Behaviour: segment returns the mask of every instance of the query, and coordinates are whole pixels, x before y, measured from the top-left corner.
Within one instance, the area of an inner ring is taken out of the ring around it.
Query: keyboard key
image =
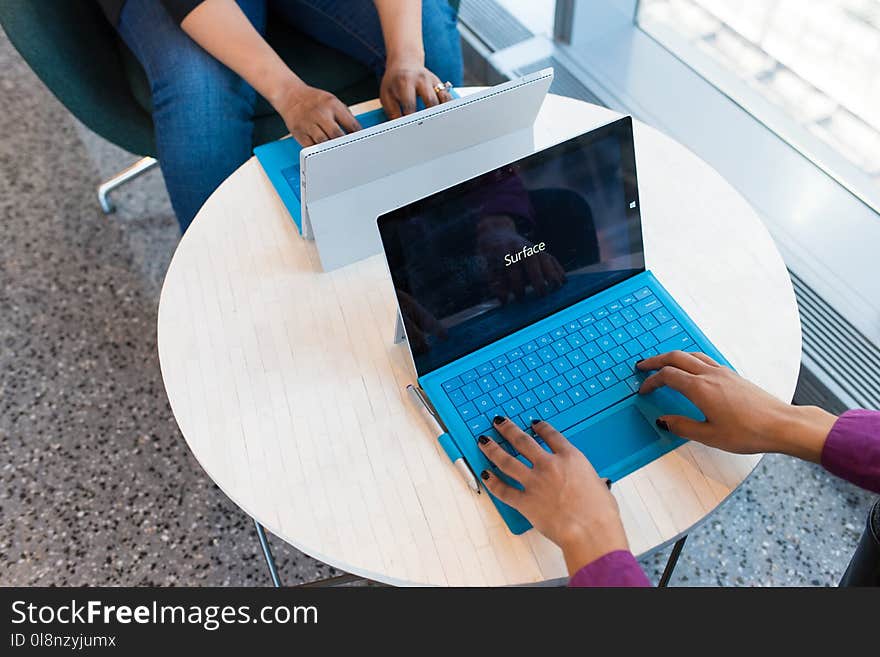
[[[524,363],[528,369],[533,370],[541,365],[543,362],[538,355],[533,353],[534,354],[529,354],[524,357],[522,362]]]
[[[518,400],[524,408],[532,408],[537,405],[540,401],[536,394],[532,391],[529,391],[519,396]]]
[[[589,361],[583,365],[579,368],[580,372],[588,379],[596,376],[600,371],[599,367],[592,361]]]
[[[555,394],[553,390],[549,385],[545,383],[538,386],[534,389],[534,392],[538,397],[541,402],[545,401],[551,398]]]
[[[477,397],[484,393],[483,392],[476,382],[471,382],[464,385],[461,390],[465,396],[468,400],[472,400]]]
[[[578,332],[580,329],[580,322],[572,321],[565,325],[566,330],[569,334]]]
[[[633,369],[629,364],[625,363],[621,363],[616,365],[612,370],[619,380],[624,380],[629,376],[634,374]]]
[[[550,332],[550,335],[556,340],[563,338],[567,332],[564,327],[558,327]]]
[[[680,324],[675,319],[660,326],[652,331],[653,335],[662,343],[683,330]]]
[[[652,296],[638,302],[634,307],[640,315],[645,315],[653,312],[661,308],[663,306],[656,297]]]
[[[526,428],[531,426],[532,421],[537,419],[541,419],[540,415],[537,409],[533,408],[526,411],[520,416],[519,420],[522,427]]]
[[[478,412],[474,404],[470,402],[466,402],[466,403],[459,407],[458,411],[462,419],[466,421],[475,417],[478,413]]]
[[[484,394],[472,401],[473,402],[478,412],[484,414],[488,414],[497,404],[493,400],[491,396],[487,394]]]
[[[581,332],[581,334],[585,340],[589,341],[597,339],[600,335],[598,331],[593,327],[585,327]]]
[[[505,388],[499,387],[491,391],[490,396],[493,400],[496,405],[503,405],[507,401],[511,399],[510,395]]]
[[[593,361],[593,362],[599,370],[601,372],[610,369],[615,363],[611,357],[607,354],[602,354]]]
[[[673,319],[670,313],[664,308],[661,308],[653,313],[654,318],[661,324],[669,321]]]
[[[641,381],[636,375],[631,375],[624,379],[624,381],[632,392],[638,392],[641,385]]]
[[[490,373],[494,369],[491,363],[488,362],[481,365],[476,368],[477,374],[480,376],[484,376]]]
[[[546,334],[541,336],[535,340],[539,348],[546,346],[553,343],[552,342],[556,340],[549,334]]]
[[[587,314],[579,318],[579,321],[582,327],[585,327],[595,321],[594,318],[591,314]]]
[[[619,300],[622,305],[627,306],[636,302],[637,298],[631,294],[625,296]]]
[[[597,378],[591,378],[586,381],[583,385],[585,392],[591,396],[592,396],[604,390],[604,386],[599,382]]]
[[[551,361],[556,358],[556,353],[549,347],[544,347],[537,352],[539,356],[544,363],[547,363]]]
[[[563,411],[571,407],[573,403],[569,397],[564,394],[560,394],[555,397],[551,400],[557,411]]]
[[[673,350],[685,350],[694,346],[695,344],[693,339],[685,333],[679,333],[679,334],[667,340],[656,345],[655,349],[660,353],[664,353]]]
[[[611,332],[611,337],[613,338],[617,345],[621,345],[627,342],[631,339],[629,334],[626,330],[622,328],[618,328]]]
[[[647,315],[642,317],[639,321],[644,328],[649,331],[658,326],[659,322],[651,315]]]
[[[562,374],[568,371],[572,366],[567,358],[559,358],[553,361],[552,365],[554,369],[558,374]]]
[[[480,387],[483,392],[487,392],[499,386],[492,375],[487,375],[479,378],[476,383]]]
[[[611,337],[605,336],[595,342],[603,353],[609,351],[616,346],[617,343]]]
[[[551,379],[558,375],[557,374],[554,368],[550,365],[543,365],[535,371],[541,378],[543,382],[549,381]]]
[[[586,400],[589,396],[587,392],[584,389],[582,385],[577,385],[568,390],[567,393],[575,405],[581,402]]]
[[[585,344],[586,341],[579,332],[575,332],[577,333],[572,333],[567,336],[566,340],[569,345],[572,349],[576,349]]]
[[[506,353],[506,356],[508,360],[508,363],[512,363],[522,358],[524,354],[520,349],[516,348]]]
[[[617,312],[621,310],[623,306],[619,301],[614,301],[606,306],[607,310],[612,313]]]
[[[606,334],[613,330],[613,326],[607,319],[603,319],[596,322],[594,326],[598,330],[600,334]]]
[[[465,396],[459,388],[448,393],[447,394],[449,398],[455,406],[459,406],[467,401]]]
[[[520,414],[524,410],[517,400],[510,400],[505,403],[501,405],[504,410],[506,415],[510,418],[515,417]]]
[[[533,341],[520,346],[520,348],[524,354],[528,354],[533,352],[537,350],[538,348],[537,344]]]
[[[644,287],[634,292],[633,295],[636,299],[641,300],[646,298],[652,294],[648,287]]]
[[[529,372],[523,376],[521,380],[528,389],[533,389],[543,381],[536,372]]]
[[[638,337],[638,341],[639,341],[643,348],[647,348],[659,343],[652,333],[644,333]]]
[[[508,371],[506,366],[502,366],[501,369],[496,370],[493,374],[493,376],[498,384],[502,385],[507,383],[513,379],[513,376]]]
[[[556,410],[555,406],[551,403],[546,401],[539,405],[536,409],[539,415],[543,420],[547,421],[556,414]]]
[[[487,416],[483,415],[478,415],[478,416],[470,420],[466,423],[472,435],[478,435],[484,432],[491,427],[491,422]]]
[[[508,363],[508,359],[504,354],[492,360],[492,363],[495,368],[500,368]]]
[[[596,320],[598,320],[608,316],[610,314],[607,310],[603,308],[604,309],[599,309],[593,312],[593,315]]]
[[[511,363],[507,366],[508,370],[514,377],[518,377],[522,376],[527,373],[527,369],[525,365],[520,361],[516,361]]]
[[[622,346],[627,352],[629,356],[637,356],[641,352],[643,348],[641,344],[638,340],[630,340]]]
[[[548,382],[552,389],[557,393],[561,392],[569,388],[570,385],[564,376],[559,376]]]
[[[461,374],[461,378],[464,384],[474,381],[478,378],[478,373],[474,370],[470,370]]]
[[[610,370],[602,373],[597,377],[599,381],[605,388],[609,388],[617,382],[617,378],[615,374]]]
[[[587,358],[583,351],[580,349],[570,352],[567,357],[573,366],[577,366],[585,362],[586,362]]]
[[[629,355],[627,351],[623,347],[619,346],[612,350],[610,354],[613,359],[615,363],[619,363],[624,362],[628,359]]]
[[[641,324],[636,321],[628,323],[625,327],[625,329],[632,338],[636,338],[645,332],[645,330]]]
[[[518,379],[514,379],[506,384],[506,388],[509,393],[513,396],[517,397],[527,391],[527,389],[523,383]]]
[[[614,328],[619,328],[626,324],[627,321],[620,312],[610,315],[607,319]]]
[[[448,392],[456,389],[462,386],[463,384],[461,377],[457,376],[441,384],[443,389]]]
[[[632,322],[637,320],[639,316],[637,312],[633,308],[625,307],[621,312],[621,314],[627,322]]]
[[[651,347],[642,352],[641,357],[642,359],[649,358],[653,356],[660,354],[655,347]]]
[[[584,354],[589,358],[594,358],[601,354],[602,350],[596,342],[592,342],[585,345],[582,349]]]
[[[572,369],[567,371],[564,375],[569,384],[573,386],[583,382],[586,378],[580,371],[579,369]]]
[[[561,356],[571,350],[571,348],[567,341],[568,340],[559,340],[554,342],[552,346],[557,355]]]

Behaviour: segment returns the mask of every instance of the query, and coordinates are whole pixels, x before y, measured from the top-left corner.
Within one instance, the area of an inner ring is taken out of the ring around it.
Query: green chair
[[[13,45],[37,75],[68,110],[94,132],[127,151],[143,156],[140,160],[98,187],[99,203],[106,214],[115,209],[109,198],[110,191],[157,165],[149,86],[143,69],[106,19],[95,0],[1,0],[0,5],[0,24]],[[270,16],[266,38],[290,67],[308,83],[332,92],[348,105],[378,97],[378,85],[372,73],[360,63],[337,51],[319,43]],[[261,97],[256,110],[254,145],[278,138],[286,134],[284,122]],[[457,10],[458,0],[450,2]]]

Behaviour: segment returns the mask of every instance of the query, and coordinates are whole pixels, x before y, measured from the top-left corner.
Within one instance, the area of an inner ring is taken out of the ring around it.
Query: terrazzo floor
[[[118,212],[108,218],[100,212],[93,192],[97,183],[135,159],[81,127],[40,83],[0,33],[0,585],[270,585],[252,523],[213,484],[188,452],[165,398],[156,352],[156,313],[161,282],[179,235],[159,172],[151,172],[116,193]],[[872,496],[829,476],[821,468],[776,455],[766,458],[741,489],[689,538],[672,581],[672,585],[833,585],[839,580],[861,531]],[[297,583],[337,573],[330,568],[272,538],[283,581]],[[642,560],[650,576],[658,579],[669,550]]]

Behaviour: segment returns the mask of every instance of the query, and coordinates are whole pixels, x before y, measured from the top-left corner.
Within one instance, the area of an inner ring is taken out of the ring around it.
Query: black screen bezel
[[[626,116],[610,123],[489,171],[498,171],[513,166],[537,166],[575,147],[587,148],[594,142],[612,135],[617,134],[621,150],[621,162],[627,218],[627,222],[631,227],[631,242],[644,254],[643,238],[638,191],[636,165],[631,116]],[[465,181],[452,185],[404,206],[380,215],[376,220],[393,286],[396,278],[387,257],[387,229],[392,223],[405,221],[422,213],[426,207],[436,204],[442,204],[445,196],[451,193],[468,193],[478,185],[485,172]],[[592,291],[589,295],[554,310],[522,326],[516,327],[501,335],[493,336],[472,349],[471,353],[563,310],[618,283],[633,277],[646,270],[643,256],[642,267],[633,269],[631,274],[609,282],[605,285]],[[422,376],[443,367],[468,354],[461,355],[438,364],[425,371],[420,371],[415,356],[413,360],[418,375]],[[399,312],[400,303],[397,298]]]

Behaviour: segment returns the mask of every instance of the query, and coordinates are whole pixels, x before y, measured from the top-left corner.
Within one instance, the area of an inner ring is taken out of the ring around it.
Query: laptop
[[[487,434],[512,455],[529,463],[492,428],[495,415],[506,416],[530,433],[531,420],[539,418],[552,424],[588,457],[600,476],[618,480],[686,442],[654,425],[658,415],[672,413],[705,419],[682,395],[665,387],[643,397],[636,394],[644,376],[633,367],[640,359],[671,350],[702,351],[724,365],[726,360],[645,265],[631,117],[623,118],[384,214],[377,221],[419,387],[434,408],[477,480],[485,468],[518,487],[494,467],[477,447],[477,437]],[[518,512],[492,497],[509,530],[518,535],[531,526]]]

